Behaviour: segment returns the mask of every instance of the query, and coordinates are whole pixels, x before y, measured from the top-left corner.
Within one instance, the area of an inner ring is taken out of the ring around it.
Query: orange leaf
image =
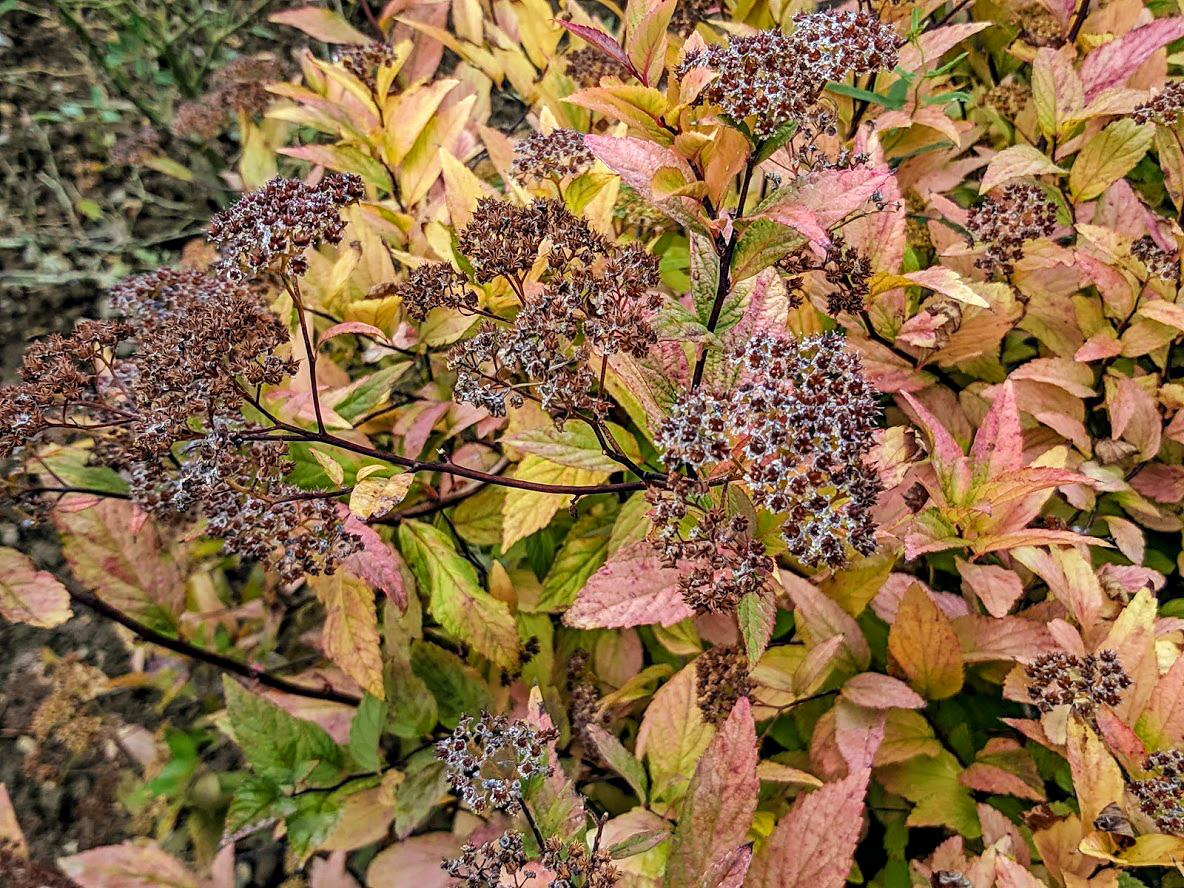
[[[912,687],[927,699],[942,699],[952,695],[962,688],[963,680],[963,663],[961,646],[948,618],[932,601],[919,585],[914,584],[907,590],[890,631],[888,643],[890,654],[905,672]]]

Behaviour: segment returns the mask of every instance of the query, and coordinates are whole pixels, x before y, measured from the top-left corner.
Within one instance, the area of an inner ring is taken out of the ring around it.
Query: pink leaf
[[[750,888],[843,888],[851,871],[856,844],[863,824],[864,798],[870,774],[870,769],[862,769],[839,781],[830,784],[797,799],[792,809],[779,823],[753,860],[746,885]]]
[[[1081,65],[1081,79],[1085,88],[1087,100],[1091,100],[1105,89],[1121,84],[1143,64],[1155,51],[1184,36],[1184,16],[1157,20],[1137,28],[1118,38],[1102,45],[1088,54]]]
[[[338,851],[333,853],[327,858],[316,858],[312,863],[309,875],[309,888],[359,888],[357,880],[346,870],[345,865],[346,856],[345,852]]]
[[[950,503],[958,503],[968,491],[971,483],[969,465],[960,446],[943,424],[917,399],[907,392],[902,392],[901,397],[906,401],[927,434],[931,445],[929,453],[930,461],[936,471],[941,489]]]
[[[341,335],[360,334],[373,338],[380,343],[384,343],[388,341],[383,331],[372,325],[357,321],[351,321],[333,325],[321,334],[317,342],[318,347],[331,339]]]
[[[580,592],[575,603],[564,615],[564,624],[582,629],[627,627],[656,624],[669,626],[693,616],[693,611],[682,598],[678,588],[679,570],[663,566],[652,544],[646,541],[637,541],[622,548],[591,577]]]
[[[1027,663],[1041,653],[1055,647],[1046,625],[1042,623],[1017,617],[1006,617],[997,619],[969,614],[951,621],[963,651],[963,658],[966,663],[1014,660]]]
[[[1013,385],[1008,381],[999,388],[994,401],[976,434],[971,452],[975,481],[982,481],[996,477],[1007,471],[1024,467],[1023,450],[1023,436],[1020,424],[1020,418]]]
[[[892,177],[891,171],[859,167],[849,170],[828,170],[809,173],[801,177],[756,218],[767,218],[796,229],[824,248],[829,241],[827,230],[850,214],[864,207],[874,193],[882,188]]]
[[[198,879],[188,868],[175,858],[152,844],[135,844],[129,841],[119,845],[102,846],[71,856],[59,859],[58,863],[63,872],[82,888],[157,888],[165,884],[173,888],[198,888]]]
[[[0,616],[11,622],[22,623],[42,628],[49,628],[59,625],[69,619],[72,613],[68,591],[59,580],[47,571],[38,569],[28,557],[14,549],[0,546]]]
[[[4,783],[0,783],[0,841],[8,843],[11,850],[20,856],[26,856],[28,852],[27,843],[16,816],[7,787]]]
[[[842,658],[832,665],[854,671],[866,669],[870,661],[870,649],[860,627],[853,618],[809,581],[783,571],[782,576],[783,584],[795,606],[795,618],[798,630],[811,648],[838,636],[842,636]]]
[[[1003,617],[1024,594],[1022,581],[1015,572],[996,565],[985,565],[963,561],[959,559],[956,564],[962,579],[964,589],[974,594],[993,617]]]
[[[555,19],[556,23],[619,63],[631,74],[640,80],[640,76],[620,44],[611,36],[593,27],[559,19]]]
[[[276,12],[268,16],[271,22],[288,25],[297,28],[315,39],[334,44],[366,44],[372,41],[354,28],[340,16],[328,9],[312,6],[304,7]]]
[[[878,673],[861,673],[848,680],[841,691],[841,696],[854,704],[872,709],[883,709],[896,708],[919,709],[925,705],[924,699],[901,680]]]
[[[408,602],[408,570],[400,554],[389,544],[383,541],[376,532],[349,511],[342,503],[338,508],[340,513],[348,513],[345,518],[345,530],[361,538],[362,550],[349,556],[342,562],[344,566],[382,592],[402,610],[406,609]]]
[[[849,772],[855,772],[872,766],[876,754],[885,736],[887,711],[856,705],[841,698],[835,706],[835,739],[837,747],[845,762]]]
[[[442,858],[455,856],[460,850],[461,839],[449,833],[434,832],[411,837],[385,849],[372,860],[367,869],[366,884],[369,888],[406,888],[409,884],[419,888],[445,888],[456,883],[441,867]]]
[[[756,771],[758,756],[756,733],[750,703],[747,697],[740,697],[699,761],[680,812],[678,823],[672,838],[670,856],[665,875],[665,885],[669,888],[692,885],[704,885],[715,864],[730,859],[745,842],[755,812],[759,787]]]

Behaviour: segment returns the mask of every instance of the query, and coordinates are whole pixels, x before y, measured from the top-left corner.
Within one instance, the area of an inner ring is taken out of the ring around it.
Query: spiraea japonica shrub
[[[60,862],[79,885],[99,885],[111,866],[190,884],[232,869],[237,848],[282,841],[312,884],[840,888],[843,884],[1090,887],[1177,882],[1184,855],[1181,556],[1184,438],[1179,271],[1184,175],[1178,72],[1184,17],[1136,2],[787,5],[630,0],[627,6],[465,1],[362,9],[354,23],[321,6],[276,14],[332,51],[302,50],[291,79],[260,67],[239,125],[238,198],[208,223],[205,258],[124,281],[111,293],[111,315],[30,347],[19,380],[0,396],[0,434],[12,506],[59,529],[69,576],[55,576],[15,549],[0,550],[0,610],[8,619],[51,627],[87,606],[150,644],[149,686],[203,662],[226,674],[205,741],[241,750],[242,768],[221,776],[215,814],[186,807],[186,786],[139,772],[142,794],[169,806],[152,843],[87,849]]]

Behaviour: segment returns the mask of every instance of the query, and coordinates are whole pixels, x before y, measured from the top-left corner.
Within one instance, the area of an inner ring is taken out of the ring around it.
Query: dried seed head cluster
[[[996,196],[990,197],[970,212],[967,226],[976,241],[986,245],[986,250],[976,263],[981,268],[1006,275],[1011,273],[1015,262],[1021,257],[1024,245],[1027,241],[1052,235],[1056,225],[1056,206],[1040,187],[1031,183],[1014,183],[1008,185]]]
[[[599,706],[600,695],[589,665],[589,654],[584,649],[576,649],[569,659],[566,671],[566,684],[569,695],[569,718],[574,736],[584,748],[585,755],[595,754],[597,747],[589,730],[592,726],[607,727],[610,715]]]
[[[1008,120],[1014,120],[1023,109],[1033,94],[1031,86],[1016,80],[1007,80],[990,89],[984,97],[984,103],[995,109],[1000,116]]]
[[[680,35],[688,35],[694,30],[698,23],[703,22],[721,14],[721,0],[679,0],[676,6],[670,22],[669,30]]]
[[[536,730],[526,722],[483,713],[480,718],[464,717],[452,734],[437,744],[437,754],[445,763],[449,778],[465,804],[475,813],[482,814],[491,809],[516,812],[521,804],[523,782],[532,778],[549,775],[552,769],[547,760],[547,744],[559,736],[555,729]]]
[[[596,47],[589,46],[568,52],[564,57],[567,75],[582,87],[598,86],[605,77],[622,77],[625,72],[621,65]]]
[[[480,283],[502,276],[511,286],[522,304],[516,316],[499,324],[486,323],[475,336],[457,345],[449,355],[450,367],[458,372],[454,398],[488,409],[493,415],[504,415],[507,403],[518,407],[526,395],[534,396],[559,422],[580,412],[597,415],[604,411],[596,376],[588,365],[592,346],[605,356],[621,351],[644,356],[658,339],[649,318],[661,301],[654,289],[659,280],[657,259],[638,245],[614,246],[554,200],[537,200],[525,209],[485,197],[468,225],[459,233],[459,247],[472,264]],[[546,262],[542,287],[526,287],[526,272],[534,267],[542,249]],[[429,305],[451,296],[420,296]]]
[[[1175,127],[1184,113],[1184,81],[1169,81],[1159,93],[1136,107],[1131,116],[1139,124],[1153,123],[1165,127]]]
[[[374,41],[366,44],[355,44],[339,47],[333,58],[369,89],[372,94],[376,88],[376,70],[385,64],[396,62],[398,55],[395,45],[384,41]]]
[[[154,128],[150,126],[144,126],[118,139],[112,146],[108,155],[110,162],[115,165],[132,166],[141,164],[145,159],[154,154],[160,149],[161,141],[160,133]]]
[[[459,857],[444,859],[442,866],[449,876],[460,880],[459,885],[465,888],[494,888],[505,885],[504,877],[514,878],[522,874],[523,881],[534,878],[534,872],[527,873],[523,871],[529,859],[526,853],[522,833],[509,831],[496,838],[477,846],[470,843],[463,844]]]
[[[575,840],[567,843],[553,837],[547,839],[543,848],[540,862],[545,869],[555,876],[547,883],[549,888],[611,888],[619,882],[620,874],[607,850],[599,849],[590,852],[581,841]]]
[[[1142,762],[1142,768],[1152,774],[1149,778],[1131,781],[1130,788],[1137,799],[1143,813],[1150,817],[1161,832],[1174,835],[1184,835],[1184,753],[1177,748],[1154,753]]]
[[[866,301],[870,293],[870,282],[872,275],[871,261],[854,247],[850,246],[841,235],[834,234],[823,261],[819,262],[810,249],[806,248],[787,255],[777,262],[777,266],[788,278],[786,283],[790,293],[791,302],[801,304],[802,275],[809,272],[822,272],[829,287],[827,293],[827,313],[835,317],[844,311],[857,315],[866,309]]]
[[[478,307],[477,293],[471,289],[466,278],[447,263],[425,263],[412,270],[407,280],[399,284],[392,293],[401,297],[407,314],[415,320],[423,321],[430,310],[441,307],[469,313]]]
[[[699,94],[698,100],[718,107],[734,120],[751,120],[752,131],[758,139],[766,138],[791,121],[805,120],[828,82],[842,80],[848,73],[861,74],[880,69],[890,69],[896,65],[898,39],[894,31],[866,12],[846,10],[796,15],[793,35],[770,30],[747,36],[734,36],[727,45],[715,44],[687,55],[677,73],[680,78],[694,68],[705,67],[718,74]]]
[[[1178,281],[1180,276],[1180,265],[1178,255],[1163,250],[1149,234],[1133,242],[1131,248],[1131,255],[1146,266],[1150,275],[1165,281]]]
[[[759,594],[771,578],[775,565],[763,542],[752,535],[748,516],[732,513],[712,500],[710,488],[702,481],[694,482],[679,474],[673,474],[665,488],[651,486],[647,491],[652,527],[650,537],[661,554],[664,565],[680,568],[679,589],[686,603],[700,613],[733,612],[747,594]]]
[[[284,75],[283,67],[272,58],[243,56],[232,61],[219,70],[213,78],[213,89],[202,97],[182,104],[174,112],[171,128],[175,135],[209,142],[227,126],[231,111],[238,111],[251,115],[262,115],[276,97],[266,89],[266,83],[280,81]]]
[[[699,709],[707,722],[718,725],[726,719],[739,698],[751,694],[752,686],[747,657],[738,646],[718,646],[710,648],[695,660]]]
[[[1077,715],[1092,721],[1098,705],[1116,706],[1121,702],[1122,692],[1133,683],[1124,670],[1115,652],[1107,649],[1098,653],[1081,656],[1061,651],[1050,652],[1041,655],[1024,669],[1030,682],[1029,697],[1041,712],[1049,712],[1057,705],[1069,705]]]
[[[725,474],[744,483],[756,505],[786,519],[781,532],[792,554],[808,564],[844,565],[850,549],[866,555],[875,549],[871,511],[881,487],[877,476],[863,460],[871,448],[878,412],[874,391],[864,378],[859,357],[844,348],[841,336],[823,335],[799,341],[785,335],[761,334],[750,339],[735,357],[741,380],[723,392],[692,392],[675,404],[655,439],[669,468],[686,463],[704,476]]]
[[[241,280],[259,277],[268,272],[282,271],[301,276],[307,268],[304,250],[321,242],[336,244],[342,240],[346,224],[340,215],[340,209],[363,199],[366,195],[361,178],[354,174],[328,174],[317,185],[308,185],[297,180],[276,178],[213,218],[207,229],[210,239],[219,249],[223,258],[222,271],[228,278]]]
[[[515,146],[511,175],[521,184],[542,180],[557,180],[578,175],[586,171],[593,164],[594,158],[584,141],[582,133],[567,129],[557,129],[548,134],[537,130]]]

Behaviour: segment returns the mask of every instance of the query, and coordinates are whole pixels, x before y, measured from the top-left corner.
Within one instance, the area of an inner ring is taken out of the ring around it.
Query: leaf
[[[297,28],[315,39],[334,44],[367,44],[373,41],[355,29],[339,15],[322,7],[307,6],[273,13],[269,16],[269,21]]]
[[[63,553],[75,577],[105,602],[132,616],[157,626],[171,627],[181,610],[184,598],[184,582],[175,563],[166,553],[154,523],[137,521],[137,508],[129,501],[105,499],[84,511],[65,512],[58,508],[53,514],[54,522],[63,536]]]
[[[315,448],[310,448],[310,452],[329,478],[337,487],[341,487],[344,481],[344,470],[340,463],[327,454]]]
[[[667,31],[677,0],[628,0],[625,11],[624,19],[626,30],[625,49],[634,71],[645,86],[658,82],[665,63],[667,40]]]
[[[420,888],[444,888],[455,884],[455,880],[445,872],[441,865],[441,859],[454,856],[460,851],[461,839],[447,832],[431,832],[405,839],[381,851],[369,864],[366,874],[366,885],[370,888],[406,888],[410,885]]]
[[[352,758],[359,766],[368,771],[378,771],[380,767],[379,751],[378,747],[387,713],[387,704],[379,698],[366,693],[359,705],[351,722],[348,747]]]
[[[992,738],[978,753],[974,762],[960,775],[960,781],[969,788],[981,792],[1010,795],[1031,801],[1042,802],[1046,799],[1043,789],[1043,783],[1032,756],[1016,741],[1005,738]]]
[[[871,654],[866,640],[857,623],[834,602],[825,596],[811,582],[786,572],[782,572],[782,581],[795,607],[795,620],[799,631],[807,642],[808,647],[813,648],[836,637],[841,637],[840,648],[843,656],[833,658],[831,665],[850,673],[860,672],[868,667]]]
[[[1046,139],[1055,139],[1066,134],[1071,124],[1085,105],[1084,89],[1075,66],[1076,54],[1072,46],[1059,52],[1048,47],[1039,48],[1032,66],[1032,79],[1033,97],[1039,126]]]
[[[353,514],[347,512],[344,525],[346,531],[360,539],[362,549],[343,560],[342,565],[382,592],[402,610],[406,610],[408,603],[408,586],[410,579],[404,563],[398,552],[371,528],[357,519]],[[343,510],[344,506],[339,506],[339,512]]]
[[[757,663],[767,647],[774,629],[776,617],[776,604],[772,590],[767,585],[758,592],[747,593],[739,602],[736,615],[749,664]]]
[[[654,624],[671,626],[693,616],[694,612],[684,601],[678,588],[679,570],[663,566],[652,544],[644,540],[625,545],[590,577],[572,606],[562,617],[567,626],[580,629],[617,628]]]
[[[0,615],[12,622],[26,624],[41,628],[51,628],[64,622],[72,616],[69,593],[63,584],[47,571],[39,570],[30,559],[15,549],[0,546]]]
[[[374,518],[381,518],[389,514],[393,508],[403,501],[414,480],[414,473],[405,472],[392,477],[378,478],[367,477],[356,482],[349,498],[349,508],[352,513],[364,521]]]
[[[276,705],[248,691],[232,678],[223,676],[223,686],[230,726],[235,739],[255,773],[262,778],[286,785],[305,783],[310,786],[329,786],[336,782],[345,763],[342,750],[322,728],[310,722],[294,718]]]
[[[1123,802],[1125,790],[1125,784],[1119,766],[1096,733],[1079,719],[1070,717],[1067,727],[1066,756],[1072,773],[1073,785],[1080,806],[1082,821],[1092,824],[1107,804]]]
[[[450,540],[433,526],[417,521],[403,521],[398,529],[400,546],[421,588],[428,591],[431,614],[447,631],[499,666],[513,669],[519,657],[519,637],[516,623],[506,604],[494,598],[481,588],[472,565],[457,553]]]
[[[905,708],[910,709],[919,709],[925,706],[924,699],[902,682],[889,676],[875,673],[862,673],[847,680],[841,692],[842,697],[857,705],[873,709]]]
[[[608,556],[610,540],[618,512],[603,503],[585,512],[573,525],[544,580],[542,593],[536,605],[528,610],[551,612],[560,612],[570,607],[591,576],[602,566]]]
[[[888,648],[890,655],[906,674],[912,687],[927,699],[941,699],[951,696],[961,689],[963,681],[962,648],[948,618],[933,602],[919,584],[913,583],[906,592],[889,633]]]
[[[376,698],[382,699],[384,695],[382,672],[383,662],[378,631],[376,606],[373,592],[364,581],[345,570],[339,570],[331,575],[309,576],[309,582],[325,610],[325,618],[322,628],[322,644],[327,656],[361,687]]]
[[[571,422],[564,425],[563,429],[556,429],[553,424],[544,428],[524,429],[504,436],[500,442],[560,465],[583,470],[606,472],[620,471],[621,466],[605,454],[593,431],[587,424]],[[620,427],[610,423],[609,429],[616,444],[631,458],[641,458],[634,437]]]
[[[1016,145],[1008,148],[992,157],[985,172],[979,188],[979,194],[985,194],[993,188],[1013,179],[1046,174],[1060,174],[1066,172],[1042,152],[1029,145]]]
[[[740,697],[699,761],[679,813],[677,825],[673,833],[664,884],[670,888],[695,885],[711,886],[718,883],[706,878],[715,864],[732,854],[744,843],[756,809],[759,785],[756,773],[758,759],[757,740],[750,702],[747,697]]]
[[[963,278],[954,270],[941,266],[936,266],[920,271],[911,272],[902,276],[913,283],[934,291],[962,303],[983,308],[989,308],[989,303],[981,296],[967,285]]]
[[[618,42],[612,37],[596,28],[558,18],[556,22],[565,29],[619,63],[628,72],[641,79],[628,55]]]
[[[683,797],[697,761],[709,744],[716,730],[704,720],[698,704],[695,667],[693,663],[682,668],[675,676],[660,687],[646,709],[638,731],[635,755],[648,762],[652,788],[651,806],[659,802],[673,804]]]
[[[558,494],[513,488],[506,491],[503,509],[502,550],[507,550],[515,543],[546,527],[559,510],[568,506],[574,499],[573,494]],[[557,485],[590,486],[604,481],[608,475],[607,471],[572,468],[532,454],[524,458],[515,468],[511,476],[518,480]]]
[[[1081,77],[1088,99],[1092,99],[1107,88],[1121,84],[1143,64],[1155,51],[1184,36],[1184,17],[1159,19],[1138,27],[1115,39],[1103,44],[1089,53],[1081,64]]]
[[[1154,128],[1140,125],[1130,118],[1123,118],[1108,125],[1088,142],[1075,159],[1069,178],[1070,191],[1075,201],[1086,201],[1101,195],[1109,186],[1132,170],[1146,153],[1154,136]]]
[[[8,789],[4,783],[0,783],[0,842],[8,843],[9,848],[19,857],[28,857],[27,841],[17,819]]]
[[[756,219],[746,226],[737,241],[732,260],[732,282],[738,283],[758,273],[805,244],[806,238],[795,229],[770,219]]]
[[[1023,583],[1015,572],[995,565],[980,564],[957,559],[956,565],[966,591],[974,594],[992,616],[997,618],[1005,616],[1013,605],[1024,595]]]
[[[836,782],[829,783],[814,791],[799,797],[754,857],[745,884],[746,888],[843,888],[852,869],[855,848],[863,825],[864,799],[871,771],[863,768]]]
[[[608,765],[625,779],[643,804],[647,798],[648,782],[645,771],[639,760],[623,746],[619,740],[598,724],[588,724],[587,732],[595,744],[598,751]]]
[[[967,838],[978,838],[982,832],[974,800],[967,789],[960,781],[963,768],[951,752],[941,747],[935,755],[918,755],[900,763],[877,768],[877,777],[887,790],[908,799],[916,804],[906,823],[911,826],[944,826],[956,831]],[[911,717],[917,713],[906,712]]]
[[[185,865],[153,844],[129,842],[118,845],[103,846],[58,859],[58,867],[81,888],[199,888],[198,879]]]

